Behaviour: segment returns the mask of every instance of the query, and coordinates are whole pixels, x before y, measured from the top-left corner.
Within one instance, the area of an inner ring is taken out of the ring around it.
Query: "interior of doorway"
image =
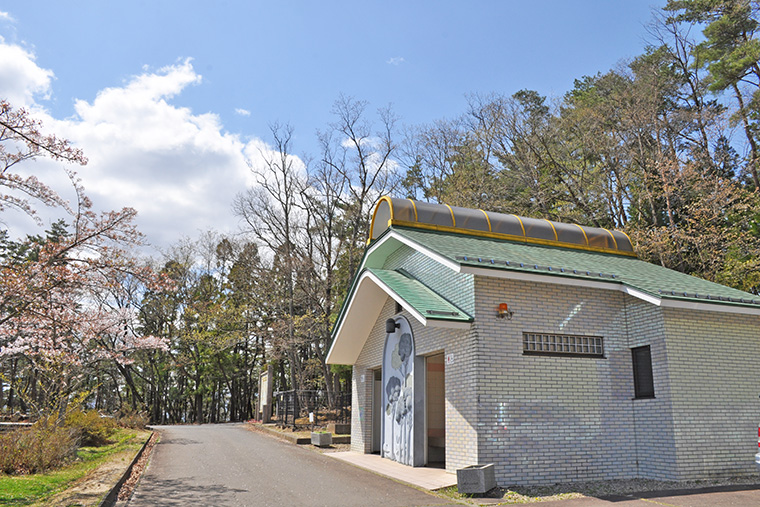
[[[381,442],[382,420],[383,409],[382,402],[382,369],[373,370],[373,388],[372,411],[372,447],[371,452],[375,454],[379,454],[381,450]]]
[[[440,353],[426,357],[426,425],[427,447],[427,467],[445,468],[445,369],[444,354]]]

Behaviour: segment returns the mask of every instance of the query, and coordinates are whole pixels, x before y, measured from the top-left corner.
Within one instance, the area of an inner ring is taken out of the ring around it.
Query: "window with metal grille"
[[[634,381],[634,386],[635,398],[653,398],[655,397],[651,356],[651,350],[649,345],[631,349],[632,353]]]
[[[558,355],[592,357],[604,357],[604,348],[603,337],[595,336],[587,336],[556,334],[532,333],[523,333],[523,352],[527,355]]]

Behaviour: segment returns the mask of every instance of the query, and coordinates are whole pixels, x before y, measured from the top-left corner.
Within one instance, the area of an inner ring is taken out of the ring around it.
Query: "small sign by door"
[[[445,363],[446,365],[450,365],[453,364],[454,360],[454,355],[452,354],[446,354],[445,359]]]

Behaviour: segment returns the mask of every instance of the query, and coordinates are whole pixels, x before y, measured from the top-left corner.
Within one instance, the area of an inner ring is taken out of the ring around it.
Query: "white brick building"
[[[352,450],[377,453],[416,466],[440,464],[452,471],[468,465],[494,463],[499,485],[534,484],[632,477],[680,480],[753,473],[760,405],[760,297],[639,261],[624,233],[384,197],[375,210],[371,238],[363,263],[335,326],[328,363],[353,365]]]

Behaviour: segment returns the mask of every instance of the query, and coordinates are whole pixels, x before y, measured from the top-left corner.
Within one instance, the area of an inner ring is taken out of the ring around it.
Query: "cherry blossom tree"
[[[37,415],[56,413],[62,419],[70,401],[78,394],[93,365],[106,361],[121,365],[130,363],[132,351],[148,348],[166,348],[163,340],[139,334],[135,325],[138,305],[146,291],[160,291],[166,288],[164,280],[130,254],[129,249],[140,244],[143,238],[133,223],[137,211],[130,208],[100,213],[94,211],[75,172],[69,167],[64,167],[73,187],[75,198],[73,203],[62,198],[59,193],[34,176],[23,176],[15,171],[18,164],[43,156],[70,163],[87,164],[82,151],[55,136],[42,134],[42,124],[23,109],[16,110],[3,100],[0,105],[0,190],[0,214],[15,208],[38,220],[36,207],[43,205],[62,210],[70,224],[45,240],[30,238],[15,243],[23,248],[4,249],[0,269],[0,363],[9,358],[24,358],[25,372],[15,372],[10,380]],[[24,386],[20,386],[21,373],[26,373]]]

